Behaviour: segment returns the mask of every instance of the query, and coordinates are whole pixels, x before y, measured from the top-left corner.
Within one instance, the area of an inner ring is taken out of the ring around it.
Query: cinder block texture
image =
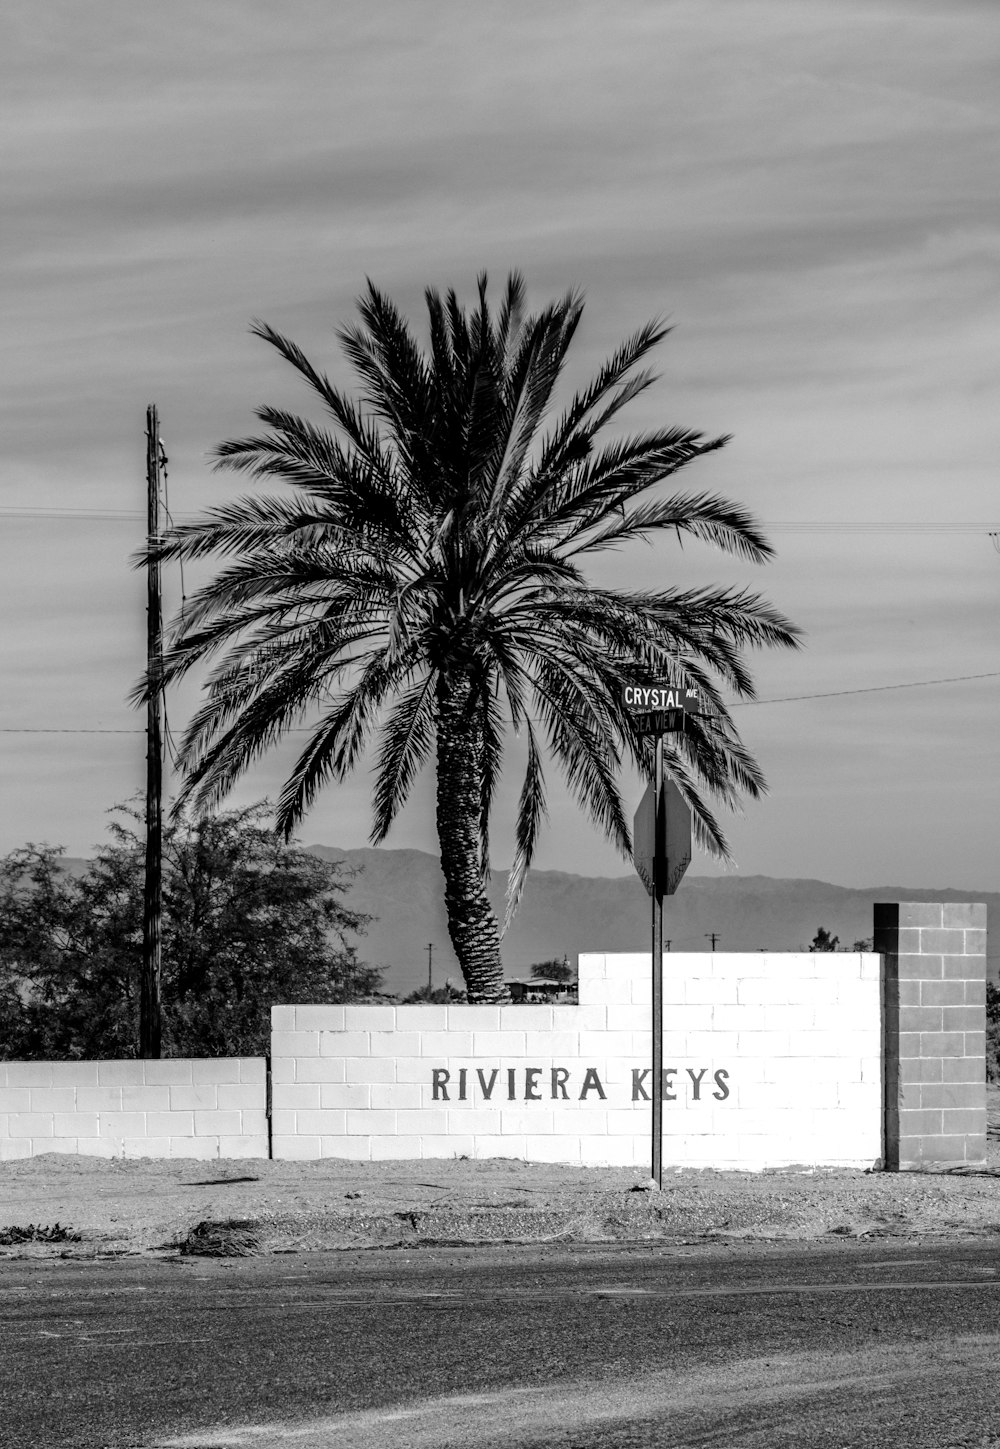
[[[521,1006],[294,1007],[275,1010],[272,1046],[275,1157],[329,1156],[356,1159],[505,1155],[543,1161],[625,1165],[648,1170],[651,1159],[651,964],[648,954],[582,956],[579,1005]],[[671,1166],[758,1168],[796,1163],[871,1166],[881,1157],[882,1099],[879,960],[873,955],[810,953],[674,954],[665,955],[663,1164]],[[923,1004],[943,1033],[945,1004],[929,997]],[[935,1108],[943,1132],[944,1101]]]
[[[883,954],[884,1102],[884,1161],[890,1171],[984,1165],[986,1124],[985,1057],[986,905],[977,903],[900,903],[875,904],[875,948]]]
[[[5,1062],[0,1087],[0,1160],[52,1151],[110,1157],[268,1157],[265,1062],[260,1058],[38,1063]]]

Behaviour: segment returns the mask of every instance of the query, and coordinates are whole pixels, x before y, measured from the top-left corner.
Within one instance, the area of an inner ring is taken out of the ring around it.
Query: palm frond
[[[675,743],[670,735],[664,753],[665,772],[676,784],[692,813],[692,832],[694,841],[699,847],[723,862],[732,863],[732,858],[728,840],[716,816],[705,798],[698,770],[691,767],[690,762]],[[652,752],[651,748],[647,779],[653,779]]]
[[[678,429],[618,441],[595,456],[589,455],[583,465],[568,471],[558,483],[550,488],[536,510],[533,519],[536,530],[567,540],[594,526],[613,511],[620,511],[637,496],[662,482],[694,459],[721,448],[728,440],[724,437],[705,440],[700,434]]]
[[[495,348],[505,374],[509,375],[513,368],[513,357],[521,333],[524,314],[526,293],[525,282],[521,273],[515,270],[508,275],[503,296],[496,320],[495,331]]]
[[[190,634],[207,622],[225,615],[233,616],[247,606],[276,612],[291,608],[306,616],[332,610],[354,598],[367,609],[382,609],[401,592],[398,577],[394,577],[385,560],[352,554],[348,549],[305,547],[296,549],[268,548],[241,555],[240,561],[222,570],[186,604],[183,617],[184,634]]]
[[[498,449],[490,471],[491,490],[485,509],[485,526],[492,533],[510,534],[508,517],[511,501],[524,487],[528,455],[549,406],[564,365],[567,344],[566,318],[555,309],[550,309],[525,329],[522,344],[507,378],[510,397],[509,420],[502,435],[503,449]]]
[[[225,556],[275,547],[284,540],[302,535],[309,537],[327,527],[327,521],[301,498],[289,498],[245,496],[206,511],[199,520],[175,525],[166,532],[162,541],[136,554],[131,562],[138,569],[152,559],[163,561],[180,559],[186,561],[219,554]]]
[[[754,563],[763,563],[773,556],[773,549],[752,516],[744,509],[716,495],[706,494],[679,494],[669,499],[652,501],[636,506],[614,518],[566,550],[563,556],[573,557],[622,544],[635,539],[644,539],[656,531],[673,530],[715,545],[724,551]],[[580,532],[592,525],[583,524]]]
[[[559,685],[550,681],[535,687],[540,713],[546,726],[550,747],[560,766],[571,793],[605,836],[627,857],[630,851],[630,833],[616,777],[621,760],[608,749],[606,741],[578,714],[570,714],[567,708],[568,700]]]
[[[315,369],[307,357],[296,344],[259,319],[253,319],[250,331],[274,347],[302,376],[328,409],[360,456],[373,466],[380,467],[383,461],[382,445],[377,432],[348,398],[331,385],[326,376]]]
[[[434,416],[429,372],[425,358],[398,309],[369,280],[367,293],[358,302],[361,324],[338,329],[338,339],[362,381],[366,400],[373,415],[388,426],[395,448],[409,475],[416,480],[420,477],[432,452]]]
[[[520,902],[542,822],[547,818],[544,779],[540,755],[534,731],[529,722],[526,729],[528,749],[528,756],[525,775],[520,794],[515,830],[515,850],[506,891],[506,909],[501,936],[509,929]]]
[[[588,387],[575,394],[569,406],[542,445],[536,476],[536,489],[541,493],[565,474],[567,466],[589,453],[594,430],[589,416],[598,405],[626,379],[628,374],[672,329],[650,321],[628,338],[604,364]],[[567,312],[573,317],[566,339],[567,348],[582,314],[582,297],[567,298]]]
[[[327,713],[301,754],[280,793],[276,818],[278,827],[289,836],[309,807],[317,791],[329,779],[342,780],[354,769],[374,733],[387,698],[399,692],[401,682],[412,673],[413,661],[399,661],[394,668],[387,667],[384,656],[375,655],[368,657],[356,686],[336,701],[334,708]]]
[[[437,675],[429,671],[402,693],[387,716],[381,731],[375,783],[371,843],[378,846],[385,839],[396,816],[407,800],[413,781],[426,761],[434,740],[434,691]]]

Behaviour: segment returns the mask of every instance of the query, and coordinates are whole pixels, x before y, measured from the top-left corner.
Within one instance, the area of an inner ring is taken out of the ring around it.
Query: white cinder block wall
[[[650,1158],[651,985],[649,956],[618,954],[580,957],[580,1005],[430,1006],[283,1006],[272,1009],[273,1155],[277,1158],[515,1157],[529,1160],[645,1166]],[[880,1158],[882,1125],[880,959],[875,953],[675,954],[664,957],[664,1165],[752,1168],[793,1164],[871,1166]]]
[[[106,1157],[268,1157],[265,1060],[261,1058],[53,1062],[0,1062],[0,1160],[60,1152]]]

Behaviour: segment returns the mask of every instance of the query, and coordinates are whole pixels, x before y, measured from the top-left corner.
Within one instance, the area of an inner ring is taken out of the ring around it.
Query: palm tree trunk
[[[470,1002],[485,1003],[509,1000],[500,955],[498,924],[488,898],[480,866],[480,841],[479,830],[483,744],[482,729],[475,712],[471,680],[453,677],[442,681],[438,688],[436,817],[450,937],[462,970]]]

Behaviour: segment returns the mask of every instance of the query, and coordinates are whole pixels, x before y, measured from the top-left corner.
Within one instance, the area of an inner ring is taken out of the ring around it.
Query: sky
[[[738,709],[739,727],[768,775],[769,795],[726,824],[739,873],[818,878],[842,884],[998,888],[1000,655],[997,457],[1000,453],[1000,8],[987,0],[502,0],[283,0],[33,3],[8,0],[0,26],[0,195],[0,852],[43,839],[84,855],[105,838],[108,809],[144,787],[143,719],[125,700],[145,661],[144,579],[129,563],[145,532],[145,406],[159,406],[172,513],[189,514],[246,490],[236,475],[211,472],[210,449],[253,428],[252,408],[264,402],[316,413],[292,371],[247,331],[255,315],[291,335],[346,388],[352,380],[334,337],[370,276],[422,327],[425,285],[473,296],[477,273],[523,272],[535,307],[577,287],[588,299],[567,384],[583,381],[629,332],[654,315],[674,326],[657,357],[660,379],[623,419],[630,431],[669,423],[734,437],[725,449],[685,470],[684,485],[717,490],[751,508],[777,549],[776,561],[756,569],[697,544],[633,545],[594,571],[603,583],[747,584],[761,591],[805,631],[803,650],[753,656],[759,702]],[[565,795],[554,772],[537,866],[598,876],[630,869]],[[370,776],[363,770],[346,785],[327,788],[303,825],[302,840],[354,848],[368,841]],[[432,779],[422,780],[386,845],[434,850]],[[277,791],[290,750],[280,749],[232,794],[237,805]],[[498,808],[493,859],[509,862],[517,744],[508,789]],[[166,701],[175,735],[198,698],[190,686]],[[167,609],[180,602],[180,578],[165,574]],[[712,874],[723,867],[698,854],[692,870]]]

